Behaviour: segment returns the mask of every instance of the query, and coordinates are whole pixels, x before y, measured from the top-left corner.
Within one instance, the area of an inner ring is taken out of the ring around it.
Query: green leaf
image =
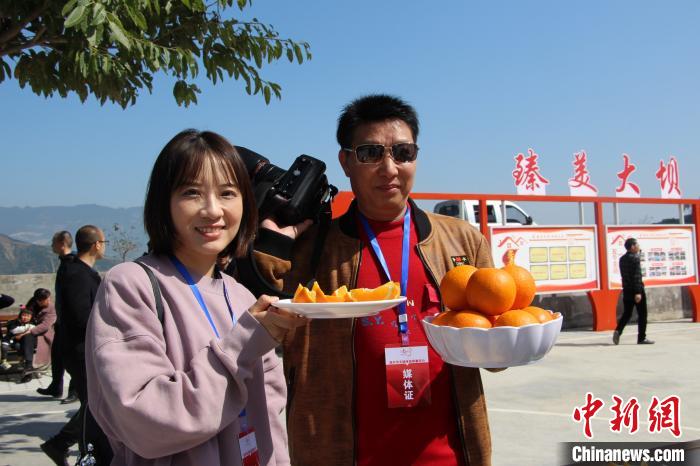
[[[91,24],[95,26],[104,23],[107,15],[107,12],[103,4],[98,3],[93,6],[93,19]]]
[[[72,11],[77,2],[77,0],[71,0],[66,3],[62,9],[61,14],[64,18],[68,13],[68,12]]]
[[[127,5],[126,9],[128,14],[130,18],[134,23],[141,31],[145,31],[147,28],[147,23],[146,19],[141,12]]]
[[[268,104],[270,103],[271,95],[270,87],[269,86],[265,86],[263,90],[264,95],[265,103]]]
[[[294,51],[298,62],[300,65],[303,61],[303,57],[301,48],[298,44],[294,44]]]
[[[70,28],[74,26],[80,22],[86,10],[85,6],[80,5],[74,9],[66,19],[64,25],[65,28]]]
[[[132,44],[128,37],[126,35],[124,31],[121,26],[114,22],[110,21],[109,23],[109,27],[115,40],[122,44],[126,49],[130,49]]]

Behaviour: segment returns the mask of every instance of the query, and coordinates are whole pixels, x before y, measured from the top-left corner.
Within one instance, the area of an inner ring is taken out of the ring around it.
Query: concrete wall
[[[669,287],[667,288],[651,288],[647,290],[648,308],[648,321],[655,321],[672,320],[692,317],[691,301],[687,290],[683,287]],[[547,309],[551,309],[562,313],[564,317],[563,328],[592,328],[593,322],[591,305],[586,293],[559,295],[541,295],[536,297],[533,304]],[[24,275],[0,275],[0,293],[6,294],[15,298],[15,305],[0,312],[15,314],[18,310],[18,305],[27,301],[32,296],[34,289],[42,287],[54,291],[55,274],[26,274]],[[621,297],[617,309],[618,319],[623,311]],[[636,322],[636,312],[634,312],[631,322]]]
[[[672,320],[692,317],[692,305],[688,291],[685,287],[666,287],[662,288],[650,288],[646,290],[647,297],[648,321],[657,321]],[[592,328],[593,324],[592,306],[585,292],[575,294],[551,295],[537,295],[533,305],[561,312],[564,317],[563,328]],[[621,295],[617,307],[617,319],[624,312]],[[633,312],[631,322],[636,323],[636,312]]]

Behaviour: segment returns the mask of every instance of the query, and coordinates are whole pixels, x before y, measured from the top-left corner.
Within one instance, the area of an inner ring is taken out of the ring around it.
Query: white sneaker
[[[6,371],[12,368],[12,365],[6,361],[2,361],[2,363],[0,363],[0,370]]]

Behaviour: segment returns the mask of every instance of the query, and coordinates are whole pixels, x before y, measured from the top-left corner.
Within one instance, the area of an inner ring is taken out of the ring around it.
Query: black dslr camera
[[[294,225],[306,219],[319,220],[319,216],[323,208],[330,213],[330,201],[337,192],[337,188],[329,184],[325,172],[326,167],[325,163],[313,157],[306,155],[300,155],[286,171],[270,163],[267,158],[244,147],[235,146],[245,165],[252,183],[258,209],[258,215],[261,220],[268,217],[272,217],[279,223],[283,225]]]

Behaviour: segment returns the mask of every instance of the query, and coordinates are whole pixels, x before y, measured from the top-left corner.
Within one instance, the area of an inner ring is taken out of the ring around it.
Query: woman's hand
[[[265,295],[261,295],[253,306],[248,310],[261,324],[276,341],[281,342],[289,331],[304,325],[309,321],[305,317],[280,309],[274,307],[274,303],[280,298]]]
[[[313,221],[309,219],[305,220],[299,224],[282,227],[277,224],[274,220],[270,218],[265,218],[261,223],[261,227],[265,228],[283,235],[295,240],[306,230],[313,224]]]

